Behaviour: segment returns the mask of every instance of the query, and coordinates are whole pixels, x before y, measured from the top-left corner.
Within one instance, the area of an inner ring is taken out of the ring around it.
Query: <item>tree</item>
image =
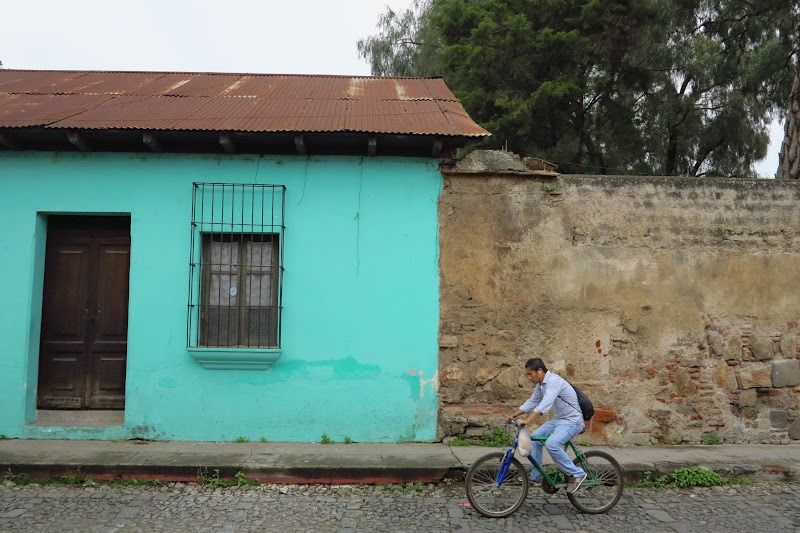
[[[786,58],[790,56],[793,17],[797,10],[796,1],[761,0],[758,4],[739,0],[438,0],[418,1],[400,17],[389,12],[381,19],[380,34],[358,43],[361,55],[371,60],[374,74],[413,75],[442,74],[471,115],[493,133],[486,146],[507,146],[518,153],[538,156],[557,162],[562,172],[582,172],[753,176],[753,163],[766,155],[768,123],[785,104],[788,93]]]
[[[784,138],[779,157],[779,165],[776,175],[778,178],[791,179],[800,179],[800,59],[794,65],[795,73],[785,120],[784,129]]]
[[[379,17],[378,26],[379,34],[357,41],[358,56],[368,60],[373,76],[432,76],[438,74],[437,56],[440,46],[438,36],[428,19],[431,8],[431,0],[414,0],[410,8],[397,14],[387,6],[386,12]]]

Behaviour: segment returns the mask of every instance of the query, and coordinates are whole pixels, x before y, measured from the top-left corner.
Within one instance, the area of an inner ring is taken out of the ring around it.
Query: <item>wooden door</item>
[[[45,409],[124,409],[129,281],[130,223],[129,217],[49,216],[45,265],[38,396],[38,407]]]

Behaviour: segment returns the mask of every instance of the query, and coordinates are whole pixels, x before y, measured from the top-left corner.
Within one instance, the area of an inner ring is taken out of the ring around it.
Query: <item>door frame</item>
[[[89,214],[57,213],[41,214],[37,215],[35,276],[36,280],[32,302],[38,312],[38,319],[32,329],[31,342],[35,339],[36,359],[28,375],[37,386],[26,410],[26,422],[34,422],[42,392],[38,387],[43,369],[42,365],[44,328],[45,284],[48,253],[48,244],[55,232],[62,231],[69,232],[74,231],[76,236],[85,231],[85,236],[92,244],[97,254],[90,258],[95,264],[88,266],[87,278],[93,276],[97,286],[87,289],[95,294],[89,298],[99,300],[102,281],[98,273],[102,260],[102,246],[114,246],[114,244],[97,244],[96,239],[104,234],[116,237],[126,236],[118,245],[127,247],[128,260],[127,273],[124,286],[126,293],[124,305],[126,315],[124,329],[125,359],[121,377],[122,383],[122,393],[121,406],[112,408],[109,404],[92,406],[88,399],[96,395],[92,392],[97,383],[97,378],[92,378],[94,372],[90,367],[94,364],[92,340],[96,341],[95,332],[86,324],[83,335],[85,346],[81,365],[85,367],[82,372],[84,390],[81,411],[113,408],[124,410],[126,392],[128,324],[127,310],[130,304],[130,237],[131,217],[129,213]],[[59,409],[56,407],[43,407],[43,409]],[[98,403],[102,404],[102,393]]]

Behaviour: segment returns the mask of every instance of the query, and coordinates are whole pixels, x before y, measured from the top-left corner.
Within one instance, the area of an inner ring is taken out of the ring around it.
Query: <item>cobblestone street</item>
[[[103,484],[85,487],[58,485],[20,485],[4,482],[0,487],[0,531],[20,533],[79,532],[206,532],[307,531],[346,532],[365,531],[494,532],[498,531],[659,532],[750,532],[767,528],[772,531],[800,531],[800,484],[763,483],[747,486],[676,490],[627,489],[618,505],[606,515],[585,515],[577,512],[562,494],[546,497],[538,488],[532,489],[523,507],[508,519],[482,518],[467,505],[462,484],[418,486],[376,486],[264,485],[253,488],[208,488],[195,484],[170,483],[160,487],[144,486],[133,487]]]

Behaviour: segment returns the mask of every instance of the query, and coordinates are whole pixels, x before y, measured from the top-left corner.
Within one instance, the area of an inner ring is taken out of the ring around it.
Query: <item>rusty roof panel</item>
[[[53,88],[74,79],[86,75],[86,73],[78,72],[25,71],[16,71],[3,68],[0,72],[0,92],[5,93],[24,93],[53,94],[57,92]]]
[[[260,132],[345,132],[444,135],[460,137],[483,137],[489,133],[473,122],[442,80],[437,78],[396,78],[287,75],[125,72],[73,72],[0,70],[0,127],[19,127],[32,126],[62,128],[235,131]]]
[[[52,126],[56,127],[59,122],[81,112],[85,109],[96,107],[112,98],[108,95],[34,95],[22,94],[16,95],[0,94],[0,126],[16,128],[17,127]]]
[[[57,94],[107,94],[111,95],[126,94],[141,94],[142,88],[151,83],[161,75],[153,73],[131,73],[124,76],[107,76],[102,73],[90,72],[53,85],[47,93]]]

